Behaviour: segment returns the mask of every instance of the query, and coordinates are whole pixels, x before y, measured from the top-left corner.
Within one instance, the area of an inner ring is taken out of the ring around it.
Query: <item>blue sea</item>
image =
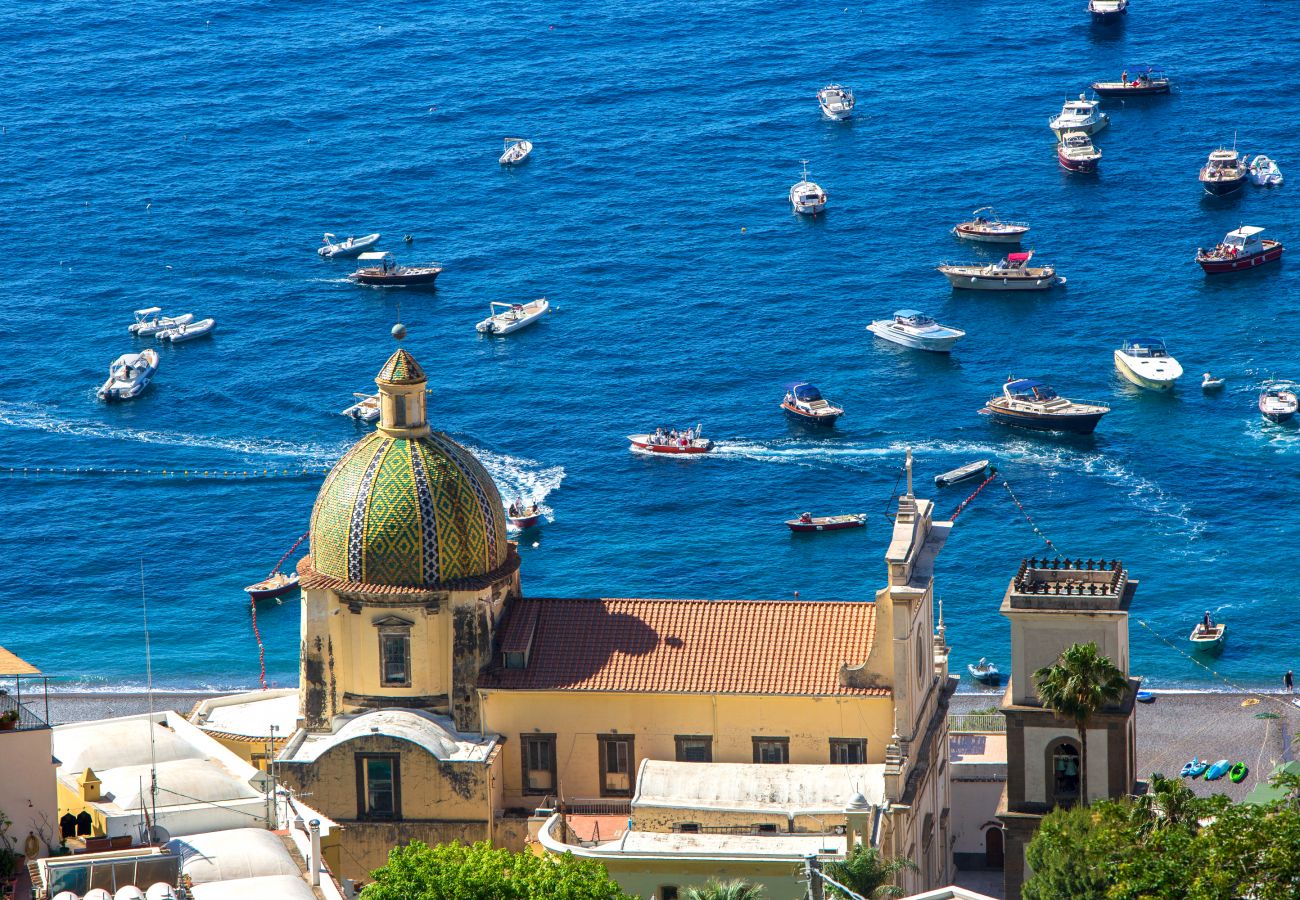
[[[1239,17],[1216,16],[1213,40],[1197,22],[1217,8],[1206,2],[1137,0],[1124,23],[1094,26],[1082,0],[935,0],[789,5],[756,2],[523,5],[513,3],[299,4],[231,2],[58,3],[0,10],[11,67],[0,112],[0,197],[8,259],[0,324],[0,488],[3,492],[0,642],[73,687],[119,691],[143,684],[142,562],[157,685],[176,689],[256,686],[259,655],[242,586],[264,575],[304,531],[323,473],[363,431],[339,413],[392,353],[395,321],[430,377],[431,420],[479,455],[506,496],[541,500],[553,519],[521,544],[524,590],[534,595],[868,600],[883,582],[889,510],[906,447],[915,451],[917,487],[947,516],[970,489],[933,490],[932,475],[975,458],[992,458],[1039,531],[1072,558],[1120,558],[1140,582],[1131,625],[1133,669],[1155,687],[1270,686],[1299,664],[1293,603],[1300,429],[1263,422],[1254,407],[1262,379],[1300,376],[1292,316],[1300,273],[1296,259],[1239,276],[1204,277],[1192,255],[1243,222],[1300,244],[1296,182],[1223,201],[1202,197],[1196,171],[1220,144],[1270,155],[1298,182],[1296,36],[1257,24],[1284,4],[1244,0]],[[998,481],[963,511],[936,570],[956,670],[980,656],[1007,663],[1010,634],[998,603],[1021,558],[1053,553]],[[1056,265],[1069,284],[1045,294],[954,293],[933,266],[991,255],[948,234],[952,224],[990,203],[1005,217],[1029,220],[1036,259]],[[1069,175],[1058,167],[1047,119],[1090,83],[1144,63],[1162,64],[1177,81],[1172,96],[1110,104],[1099,176]],[[1045,377],[1065,395],[1114,407],[1092,439],[1038,437],[998,427],[976,412],[1009,374]],[[212,339],[159,347],[161,370],[146,396],[109,407],[94,397],[113,357],[148,344],[126,334],[134,309],[154,305],[218,319]],[[403,262],[444,264],[436,292],[386,292],[348,284],[349,263],[317,258],[321,232],[379,233]],[[1126,337],[1162,336],[1189,374],[1171,397],[1138,392],[1116,378],[1110,354]],[[864,326],[907,306],[969,331],[949,360],[882,344]],[[295,684],[300,609],[295,598],[258,611],[269,684]],[[720,446],[711,458],[672,461],[628,453],[627,433],[699,423]],[[777,407],[786,387],[808,379],[848,410],[834,433],[810,434],[786,423]],[[502,340],[475,334],[489,303],[544,296],[557,308],[540,326]],[[1230,642],[1213,675],[1175,650],[1205,608],[1230,623]],[[870,513],[867,530],[796,539],[781,523],[802,511]],[[793,215],[785,197],[805,161],[831,202],[815,221]],[[858,116],[842,124],[820,118],[814,93],[832,80],[855,88]],[[530,137],[534,156],[515,171],[497,165],[503,136]],[[1221,395],[1199,391],[1205,369],[1228,378]],[[23,468],[91,468],[102,474],[14,474]]]

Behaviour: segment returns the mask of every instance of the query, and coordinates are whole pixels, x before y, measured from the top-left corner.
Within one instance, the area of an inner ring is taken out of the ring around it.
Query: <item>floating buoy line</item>
[[[153,469],[101,467],[83,467],[0,467],[0,475],[17,476],[85,476],[89,477],[106,476],[148,476],[162,478],[247,479],[279,479],[316,478],[328,474],[330,466],[287,469],[272,468],[252,469],[217,469],[179,468]]]

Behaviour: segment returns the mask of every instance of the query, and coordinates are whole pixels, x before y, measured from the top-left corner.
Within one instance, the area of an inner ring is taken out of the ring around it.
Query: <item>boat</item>
[[[949,353],[958,339],[965,336],[965,332],[956,328],[937,323],[934,319],[916,310],[905,309],[894,312],[893,318],[874,321],[867,326],[867,330],[884,339],[906,347],[938,353]]]
[[[1257,155],[1249,165],[1249,179],[1257,186],[1280,186],[1284,180],[1283,176],[1275,161],[1264,155]]]
[[[1205,372],[1202,377],[1203,379],[1201,385],[1203,391],[1210,392],[1219,390],[1223,388],[1226,380],[1222,377],[1215,377],[1209,372]]]
[[[353,396],[358,401],[341,411],[342,415],[368,423],[372,423],[379,420],[381,413],[379,394],[369,394],[354,392]]]
[[[852,116],[855,100],[852,90],[839,84],[830,84],[818,91],[817,98],[821,111],[826,117],[837,121],[846,119]]]
[[[368,252],[359,255],[360,268],[347,277],[358,283],[373,286],[432,286],[442,270],[441,264],[433,263],[425,266],[409,267],[397,263],[391,252]]]
[[[503,140],[504,149],[499,159],[500,165],[512,166],[521,164],[529,157],[533,149],[532,142],[522,138],[512,138],[508,137]]]
[[[1226,639],[1226,623],[1217,623],[1210,621],[1202,620],[1196,624],[1189,636],[1189,640],[1192,644],[1195,651],[1212,654],[1221,653]]]
[[[1239,783],[1247,776],[1249,769],[1243,761],[1239,761],[1232,765],[1228,773],[1228,777],[1232,783]]]
[[[1116,20],[1121,16],[1127,14],[1128,8],[1128,0],[1089,0],[1088,9],[1092,16],[1094,21],[1101,22]]]
[[[163,316],[161,307],[151,307],[134,311],[135,322],[127,327],[130,334],[142,337],[152,336],[162,331],[191,322],[194,317],[192,313],[188,313],[177,316]]]
[[[853,514],[816,517],[810,513],[805,512],[795,519],[789,520],[785,523],[792,532],[798,533],[832,531],[866,527],[867,514]]]
[[[1105,404],[1072,401],[1058,395],[1050,386],[1039,380],[1013,378],[1003,385],[1001,396],[992,397],[980,412],[1005,425],[1043,431],[1091,434],[1103,416],[1111,410]]]
[[[701,436],[702,426],[697,425],[694,429],[676,430],[659,428],[654,433],[629,435],[630,449],[639,452],[668,455],[697,455],[709,453],[716,448],[712,441]]]
[[[1134,339],[1125,341],[1121,348],[1114,350],[1114,363],[1119,374],[1132,384],[1152,391],[1167,391],[1172,389],[1176,381],[1184,373],[1181,365],[1168,352],[1162,339]]]
[[[334,233],[324,233],[323,245],[316,250],[321,257],[329,259],[342,258],[355,258],[378,243],[380,237],[380,233],[373,233],[359,238],[351,236],[342,241],[337,241]]]
[[[538,524],[542,516],[539,506],[534,502],[525,504],[521,501],[513,501],[506,510],[508,522],[512,527],[521,530],[533,527]]]
[[[1202,761],[1195,757],[1183,766],[1180,772],[1181,777],[1189,777],[1194,779],[1203,775],[1208,768],[1208,761]]]
[[[1135,697],[1136,702],[1147,704],[1155,702],[1155,695],[1153,692],[1145,690],[1140,690],[1136,692]]]
[[[1094,146],[1089,136],[1082,131],[1071,131],[1065,133],[1057,147],[1058,162],[1064,168],[1072,172],[1089,173],[1095,172],[1103,152]]]
[[[536,322],[550,309],[549,302],[543,297],[524,304],[496,302],[490,302],[490,316],[476,325],[476,330],[481,333],[491,335],[505,335],[522,329]]]
[[[975,680],[981,683],[991,685],[996,685],[1000,679],[1000,672],[997,666],[982,657],[977,664],[967,664],[968,671]]]
[[[1170,93],[1171,82],[1161,69],[1151,66],[1138,66],[1124,70],[1118,82],[1094,82],[1089,86],[1099,97],[1131,97]]]
[[[1279,382],[1272,382],[1265,385],[1258,399],[1258,409],[1265,418],[1275,423],[1283,423],[1289,421],[1295,416],[1299,403],[1297,397],[1297,390],[1295,386],[1289,383]]]
[[[845,411],[824,398],[817,387],[809,383],[799,383],[790,388],[780,406],[788,417],[803,424],[818,426],[833,426]]]
[[[941,488],[956,484],[976,478],[984,477],[989,467],[989,460],[977,460],[935,476],[934,481],[936,487]]]
[[[1198,248],[1195,260],[1207,274],[1214,274],[1246,270],[1280,259],[1285,249],[1280,241],[1260,238],[1263,228],[1243,225],[1225,235],[1223,241],[1211,249]]]
[[[999,219],[992,207],[984,207],[973,211],[971,220],[959,223],[952,229],[952,233],[960,238],[987,243],[1007,243],[1018,244],[1031,227],[1025,222],[1004,222]]]
[[[109,366],[109,377],[96,393],[100,400],[118,400],[134,398],[143,392],[149,385],[158,368],[159,358],[156,350],[149,348],[137,353],[128,353],[120,356]]]
[[[1086,99],[1085,94],[1080,94],[1077,100],[1068,100],[1064,102],[1061,112],[1055,116],[1049,118],[1048,125],[1060,140],[1066,132],[1080,131],[1087,135],[1092,135],[1106,127],[1110,117],[1099,109],[1099,101]]]
[[[282,596],[291,592],[299,586],[299,577],[297,573],[286,573],[278,571],[274,571],[265,579],[244,588],[253,600],[271,599]]]
[[[1206,164],[1200,171],[1199,180],[1206,193],[1216,196],[1224,196],[1234,193],[1242,188],[1247,180],[1249,170],[1244,159],[1233,149],[1220,148],[1209,153]]]
[[[1229,770],[1231,763],[1226,759],[1222,759],[1209,766],[1204,776],[1206,781],[1213,781],[1222,778]]]
[[[215,329],[215,320],[210,317],[196,322],[180,324],[172,328],[158,333],[157,337],[161,340],[168,340],[174,343],[184,342],[208,335]]]
[[[947,277],[953,287],[972,290],[1046,290],[1058,283],[1064,283],[1064,279],[1057,276],[1053,266],[1031,267],[1027,264],[1032,259],[1033,251],[1009,253],[1001,262],[986,265],[941,263],[936,269]]]
[[[804,160],[802,180],[793,185],[789,192],[788,198],[795,212],[802,215],[815,215],[824,211],[827,203],[827,195],[823,189],[808,178],[807,161]]]

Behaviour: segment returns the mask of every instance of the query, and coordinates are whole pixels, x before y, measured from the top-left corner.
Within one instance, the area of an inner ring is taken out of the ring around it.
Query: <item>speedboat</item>
[[[522,138],[514,138],[506,137],[504,141],[504,151],[499,158],[499,163],[503,165],[512,166],[520,164],[528,158],[534,148],[532,142]]]
[[[980,412],[1005,425],[1043,431],[1091,434],[1103,416],[1111,410],[1105,404],[1072,401],[1060,396],[1044,382],[1030,379],[1011,379],[1002,387],[1002,395],[991,398]]]
[[[781,404],[786,416],[803,424],[818,426],[832,426],[843,414],[843,409],[834,405],[824,398],[817,387],[808,383],[800,383],[793,386],[786,394]]]
[[[1257,155],[1249,165],[1249,179],[1257,186],[1277,186],[1282,184],[1284,180],[1282,173],[1276,163],[1268,157],[1263,155]]]
[[[347,277],[358,283],[373,286],[432,286],[442,270],[441,264],[433,263],[426,266],[410,267],[397,263],[391,252],[370,252],[360,254],[359,258],[360,268]]]
[[[1249,170],[1244,159],[1233,149],[1221,148],[1211,152],[1204,167],[1200,170],[1199,181],[1206,192],[1215,196],[1224,196],[1240,190],[1246,182]]]
[[[985,265],[973,264],[941,264],[936,269],[949,279],[953,287],[974,290],[1046,290],[1058,283],[1064,283],[1064,279],[1057,276],[1054,267],[1028,267],[1033,251],[1010,253],[1005,259],[997,263]]]
[[[1226,638],[1226,623],[1211,622],[1207,625],[1205,621],[1199,621],[1189,635],[1189,640],[1192,644],[1195,651],[1216,654],[1221,652]]]
[[[148,387],[158,367],[159,359],[157,352],[151,348],[137,353],[129,353],[119,356],[110,366],[109,377],[96,393],[100,400],[113,400],[130,399],[136,397]]]
[[[490,316],[476,325],[476,330],[481,333],[491,335],[505,335],[522,329],[534,323],[550,309],[548,301],[543,297],[524,304],[496,302],[490,302]]]
[[[354,391],[353,397],[358,401],[341,411],[342,415],[368,423],[378,421],[381,415],[381,407],[379,395],[370,395]]]
[[[989,460],[984,459],[973,462],[935,476],[934,481],[936,487],[941,488],[956,484],[976,478],[985,476],[989,466]]]
[[[270,599],[282,596],[291,592],[298,587],[299,577],[297,573],[287,573],[275,571],[265,579],[244,588],[252,600]]]
[[[1171,83],[1160,68],[1149,66],[1139,66],[1124,70],[1118,82],[1094,82],[1089,86],[1100,97],[1130,97],[1169,93]]]
[[[967,664],[968,671],[974,679],[984,684],[995,685],[1000,681],[1000,672],[996,665],[987,661],[983,656],[978,663],[974,664]]]
[[[1267,419],[1275,423],[1289,422],[1295,415],[1300,401],[1298,401],[1296,386],[1286,382],[1273,382],[1265,384],[1257,403],[1259,411]]]
[[[513,501],[506,510],[508,522],[512,527],[521,530],[536,526],[542,517],[538,504],[534,502],[526,503],[519,501]]]
[[[1207,274],[1213,274],[1245,270],[1280,259],[1285,249],[1283,244],[1275,240],[1258,238],[1264,228],[1252,226],[1242,226],[1226,234],[1222,242],[1210,250],[1198,248],[1196,260]]]
[[[377,244],[380,238],[380,233],[373,233],[359,238],[350,236],[345,240],[337,241],[334,233],[325,233],[322,246],[317,251],[321,257],[330,259],[337,258],[353,258]]]
[[[1060,140],[1069,131],[1080,131],[1087,135],[1092,135],[1106,127],[1109,121],[1108,115],[1099,109],[1099,101],[1086,99],[1085,94],[1080,94],[1078,100],[1068,100],[1064,102],[1061,112],[1048,120],[1049,126]]]
[[[1127,13],[1128,0],[1089,0],[1088,8],[1094,20],[1100,22],[1109,21]]]
[[[1019,243],[1030,227],[1026,222],[1004,222],[998,219],[994,210],[990,207],[984,207],[973,211],[971,220],[959,223],[952,229],[952,233],[960,238],[989,243]]]
[[[1082,131],[1071,131],[1065,133],[1057,147],[1058,160],[1061,166],[1070,171],[1084,173],[1095,173],[1103,152],[1094,146],[1089,136]]]
[[[142,337],[151,336],[168,329],[191,322],[194,317],[192,313],[188,313],[177,316],[163,316],[161,307],[151,307],[134,311],[135,322],[127,328],[130,333]]]
[[[1121,376],[1138,387],[1156,391],[1167,391],[1172,389],[1176,380],[1183,375],[1183,368],[1167,351],[1163,341],[1156,339],[1135,339],[1125,341],[1122,347],[1114,351],[1115,366]]]
[[[837,84],[832,84],[823,88],[818,92],[817,97],[820,108],[824,115],[833,120],[842,120],[851,117],[855,103],[854,95],[851,89]]]
[[[180,324],[172,328],[159,332],[156,336],[161,340],[168,340],[174,343],[184,342],[208,335],[215,329],[215,320],[210,317],[196,322]]]
[[[639,452],[668,455],[696,455],[709,453],[716,448],[712,441],[701,436],[702,425],[697,427],[683,430],[658,428],[654,433],[629,435],[630,449]]]
[[[824,211],[828,199],[825,191],[818,185],[808,179],[807,161],[803,160],[804,165],[802,180],[791,187],[788,197],[795,213],[805,215],[815,215]]]
[[[956,341],[965,336],[964,331],[938,323],[932,318],[916,310],[905,309],[894,312],[893,318],[873,321],[867,326],[867,330],[886,340],[911,348],[940,353],[949,353]]]
[[[867,514],[853,514],[817,517],[805,511],[798,518],[789,520],[785,523],[791,531],[797,533],[831,531],[866,527]]]
[[[1201,386],[1203,391],[1208,392],[1217,391],[1223,388],[1226,380],[1222,377],[1215,377],[1209,372],[1204,372]]]

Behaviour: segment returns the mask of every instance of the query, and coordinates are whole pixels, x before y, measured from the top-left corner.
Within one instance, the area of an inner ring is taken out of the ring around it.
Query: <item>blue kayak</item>
[[[1136,694],[1136,698],[1137,702],[1146,703],[1150,703],[1154,702],[1155,698],[1154,694],[1151,691],[1139,690]]]
[[[1217,780],[1223,777],[1228,771],[1232,764],[1226,759],[1221,759],[1213,764],[1205,773],[1205,780],[1210,781]]]
[[[1205,773],[1208,767],[1208,762],[1200,761],[1199,758],[1195,758],[1183,766],[1180,773],[1182,777],[1189,777],[1194,779]]]

